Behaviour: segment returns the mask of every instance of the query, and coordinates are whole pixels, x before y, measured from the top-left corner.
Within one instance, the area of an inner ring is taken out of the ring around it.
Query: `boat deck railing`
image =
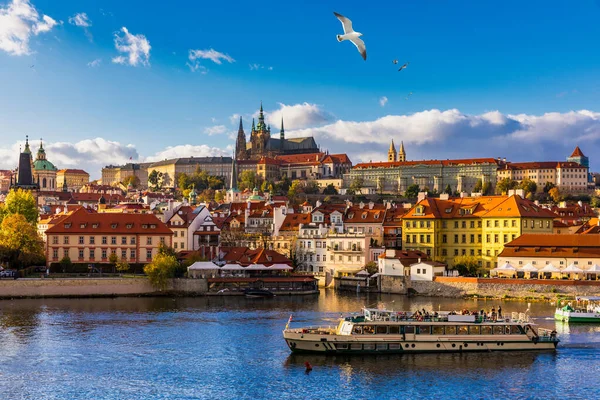
[[[537,335],[538,333],[537,340],[540,342],[558,342],[558,338],[556,336],[556,331],[548,329],[542,328],[538,328],[538,330]]]
[[[356,322],[423,322],[455,322],[478,323],[529,323],[529,317],[527,313],[523,313],[513,312],[509,315],[496,316],[491,318],[486,315],[476,314],[464,314],[448,312],[443,312],[423,315],[410,312],[400,312],[387,311],[383,312],[369,312],[366,316],[350,317],[346,318],[347,321]]]
[[[290,328],[286,329],[287,332],[306,334],[331,335],[337,334],[336,333],[336,329],[331,327],[332,326],[323,327],[319,326],[317,327],[316,327]]]

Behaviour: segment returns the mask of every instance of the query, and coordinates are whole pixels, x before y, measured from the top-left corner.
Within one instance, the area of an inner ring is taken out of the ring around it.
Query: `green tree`
[[[289,188],[287,195],[289,199],[289,201],[293,203],[297,203],[300,195],[304,193],[304,189],[302,181],[296,180],[295,181],[294,180]]]
[[[141,182],[140,181],[139,177],[135,175],[130,175],[124,179],[122,183],[127,187],[128,186],[131,184],[131,186],[135,189],[139,187]]]
[[[544,187],[543,190],[544,193],[549,193],[550,190],[556,186],[551,182],[546,182]]]
[[[590,199],[590,203],[591,207],[596,208],[600,207],[600,197],[594,196]]]
[[[483,184],[482,179],[478,179],[473,189],[473,192],[478,193],[482,192],[483,190]]]
[[[411,199],[413,198],[417,198],[420,191],[419,185],[417,184],[413,184],[409,186],[408,187],[404,195],[404,197]]]
[[[240,190],[248,189],[252,190],[253,188],[258,186],[258,182],[257,177],[255,172],[250,170],[247,170],[242,172],[239,176],[239,185],[238,185]]]
[[[166,244],[160,243],[158,249],[157,254],[176,257],[177,256],[177,252],[171,247],[166,245]]]
[[[129,271],[130,266],[126,258],[124,258],[126,257],[122,258],[115,264],[117,272],[123,273]]]
[[[323,191],[323,194],[326,195],[338,195],[338,191],[333,184],[328,184]]]
[[[163,179],[163,173],[156,170],[152,170],[148,176],[148,183],[154,187],[156,189],[161,187]]]
[[[206,203],[211,202],[215,200],[215,194],[216,194],[215,190],[209,188],[204,190],[197,196],[197,201]]]
[[[36,201],[31,191],[28,191],[20,189],[14,190],[13,188],[8,194],[5,199],[4,206],[0,207],[0,222],[7,216],[17,214],[22,214],[28,223],[32,224],[36,224],[38,219],[38,210]]]
[[[159,253],[158,253],[151,262],[144,267],[144,272],[148,277],[150,282],[155,289],[163,290],[167,288],[170,279],[174,278],[178,268],[179,268],[179,264],[175,256]]]
[[[453,192],[452,193],[452,189],[450,185],[451,184],[447,184],[443,192],[443,193],[447,194],[451,196]]]
[[[176,180],[177,182],[177,186],[182,192],[186,190],[189,190],[191,186],[191,180],[189,175],[185,173],[179,173],[177,176]]]
[[[376,262],[372,261],[366,263],[364,267],[365,270],[371,275],[372,275],[378,272],[378,266]]]
[[[499,194],[507,194],[509,190],[510,190],[514,189],[518,187],[518,182],[509,178],[504,178],[497,182],[496,189],[496,193]]]
[[[4,251],[4,257],[13,267],[28,266],[39,260],[44,258],[43,245],[42,241],[38,234],[36,227],[32,224],[28,222],[23,214],[18,213],[5,216],[0,226],[0,246]]]
[[[526,195],[530,193],[531,194],[535,194],[537,190],[537,184],[529,178],[524,178],[519,185],[519,189],[520,188],[524,191]]]
[[[362,194],[362,190],[364,186],[364,180],[361,176],[354,178],[349,187],[349,190],[354,194]]]
[[[109,263],[112,264],[113,272],[115,271],[116,267],[116,265],[119,261],[119,259],[116,253],[111,252],[108,259]]]
[[[485,182],[482,187],[482,194],[486,196],[491,194],[491,190],[492,186],[490,182]]]
[[[314,180],[307,180],[303,182],[303,192],[306,194],[317,194],[321,191],[320,190],[318,183]]]
[[[63,273],[65,273],[70,270],[72,266],[72,262],[69,256],[67,255],[65,255],[59,262],[60,265]]]
[[[458,256],[454,258],[454,268],[458,271],[461,276],[477,276],[479,269],[479,260],[474,256],[463,255],[465,256]]]
[[[219,203],[222,203],[225,199],[225,192],[222,190],[218,190],[220,191],[216,191],[215,194],[214,200]]]
[[[548,194],[552,199],[555,203],[557,203],[561,202],[564,198],[562,194],[558,188],[557,187],[553,187],[553,188],[549,190]]]

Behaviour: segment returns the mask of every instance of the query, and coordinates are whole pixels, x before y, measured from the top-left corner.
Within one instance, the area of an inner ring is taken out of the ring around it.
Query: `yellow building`
[[[552,233],[555,214],[518,195],[451,198],[443,194],[440,198],[426,198],[417,203],[404,217],[404,248],[422,251],[434,259],[453,265],[455,257],[464,256],[475,257],[481,266],[488,268],[495,267],[498,254],[502,251],[504,245],[524,233]]]
[[[60,169],[56,174],[56,180],[57,186],[59,190],[78,191],[82,187],[90,182],[89,175],[86,171],[79,169]]]

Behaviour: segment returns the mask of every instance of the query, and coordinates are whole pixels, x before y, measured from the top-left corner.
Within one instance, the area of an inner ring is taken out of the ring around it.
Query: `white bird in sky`
[[[351,20],[334,11],[334,15],[339,19],[343,26],[344,35],[336,35],[337,40],[340,42],[346,40],[350,40],[357,48],[364,60],[366,60],[367,56],[366,51],[366,47],[363,41],[358,37],[362,36],[362,33],[356,32],[353,29]]]
[[[400,67],[398,71],[402,71],[403,69],[407,68],[407,67],[409,64],[409,62],[406,62],[405,64]]]

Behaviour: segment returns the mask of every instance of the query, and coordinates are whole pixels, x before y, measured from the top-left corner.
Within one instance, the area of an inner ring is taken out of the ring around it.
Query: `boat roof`
[[[600,296],[579,296],[575,298],[577,299],[575,300],[579,301],[600,301]]]

